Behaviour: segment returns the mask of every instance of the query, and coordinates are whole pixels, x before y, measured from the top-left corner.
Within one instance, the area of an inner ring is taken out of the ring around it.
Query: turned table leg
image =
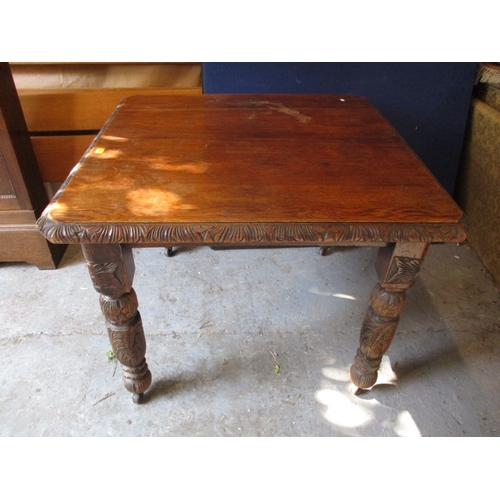
[[[399,321],[399,316],[405,305],[405,291],[413,285],[428,248],[428,243],[416,243],[399,243],[395,245],[381,248],[377,257],[376,266],[379,282],[372,291],[369,304],[362,326],[360,336],[360,345],[350,370],[350,379],[358,388],[365,389],[373,386],[377,379],[377,372],[380,366],[383,354],[387,351],[391,343]]]
[[[102,311],[106,319],[106,325],[112,348],[118,360],[122,366],[124,384],[126,389],[133,393],[133,400],[136,404],[141,402],[143,394],[151,383],[151,374],[145,359],[146,343],[136,295],[132,285],[134,273],[134,266],[132,249],[116,244],[83,244],[82,248],[95,290],[100,293],[100,303]]]

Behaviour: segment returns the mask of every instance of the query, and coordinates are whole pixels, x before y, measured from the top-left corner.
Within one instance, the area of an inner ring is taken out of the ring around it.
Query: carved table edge
[[[382,242],[386,243],[407,242],[465,242],[470,224],[465,216],[455,223],[314,223],[269,222],[261,223],[89,223],[61,223],[54,220],[49,213],[45,213],[37,220],[37,226],[41,233],[52,243],[68,244],[140,244],[177,245],[181,244],[202,245],[224,244],[229,245],[251,245],[274,244],[328,246],[340,242],[369,243]]]

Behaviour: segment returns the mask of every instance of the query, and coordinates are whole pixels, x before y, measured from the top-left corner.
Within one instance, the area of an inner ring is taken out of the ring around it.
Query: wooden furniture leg
[[[377,257],[376,268],[380,282],[375,286],[371,294],[370,301],[362,326],[360,336],[360,345],[350,370],[350,379],[358,388],[363,389],[371,387],[376,383],[378,370],[380,366],[383,354],[387,351],[391,343],[399,321],[399,316],[405,305],[405,291],[413,285],[419,271],[428,248],[429,243],[398,243],[391,246],[380,248]]]
[[[118,360],[122,364],[124,386],[127,390],[133,393],[133,402],[138,403],[142,402],[142,396],[151,383],[151,374],[145,359],[146,343],[136,294],[132,286],[134,271],[133,257],[131,248],[123,247],[118,244],[83,244],[82,248],[94,287],[100,294],[100,303],[102,311],[106,319],[106,326],[112,348]]]

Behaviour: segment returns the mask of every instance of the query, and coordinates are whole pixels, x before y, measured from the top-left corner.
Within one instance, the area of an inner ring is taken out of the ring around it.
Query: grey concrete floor
[[[323,257],[313,248],[215,251],[208,248],[193,248],[168,259],[163,248],[134,249],[136,265],[135,285],[148,344],[147,360],[154,378],[145,405],[135,405],[122,385],[120,367],[106,359],[109,346],[100,309],[79,246],[69,246],[58,270],[45,272],[26,264],[0,264],[0,345],[2,363],[0,369],[0,436],[500,436],[500,291],[469,245],[432,245],[416,284],[407,293],[408,300],[392,345],[384,357],[377,386],[356,396],[347,374],[358,344],[359,330],[370,293],[377,280],[374,268],[376,248],[340,248]]]

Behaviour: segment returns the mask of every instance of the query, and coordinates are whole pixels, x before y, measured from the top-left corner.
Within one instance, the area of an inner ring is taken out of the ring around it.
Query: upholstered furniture
[[[471,224],[468,240],[481,259],[484,265],[499,284],[500,282],[500,87],[486,83],[479,83],[476,88],[471,106],[467,131],[464,144],[461,169],[457,186],[456,198],[467,214]]]

